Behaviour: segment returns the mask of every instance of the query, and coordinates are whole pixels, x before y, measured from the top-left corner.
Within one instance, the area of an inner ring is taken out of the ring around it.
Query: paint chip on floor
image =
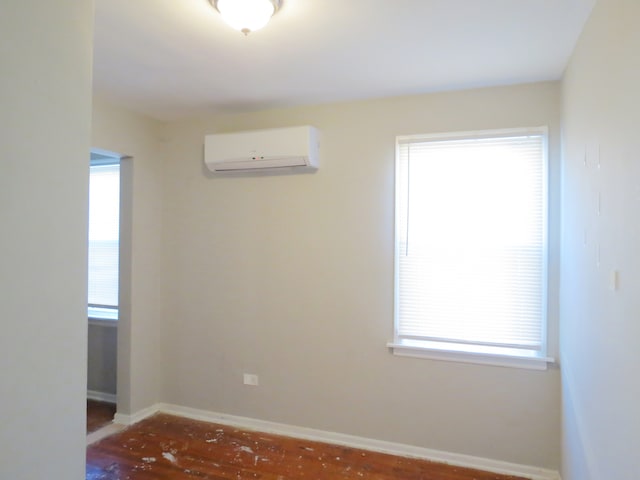
[[[172,463],[177,463],[177,460],[175,456],[171,453],[167,452],[163,452],[162,455],[164,458]]]

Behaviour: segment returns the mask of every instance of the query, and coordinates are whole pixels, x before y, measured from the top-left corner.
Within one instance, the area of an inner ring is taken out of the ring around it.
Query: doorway
[[[117,373],[120,272],[120,211],[121,207],[120,194],[120,163],[122,156],[114,153],[100,150],[92,150],[90,160],[88,257],[88,345],[87,386],[87,434],[111,423],[115,414],[117,402]]]

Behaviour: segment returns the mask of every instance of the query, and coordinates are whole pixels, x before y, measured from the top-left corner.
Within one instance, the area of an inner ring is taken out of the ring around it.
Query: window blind
[[[120,168],[119,164],[93,164],[90,169],[89,204],[89,242],[88,265],[88,302],[90,306],[118,307],[119,257],[119,202]]]
[[[546,132],[540,129],[535,131],[482,134],[471,136],[457,135],[450,137],[399,137],[397,154],[396,225],[396,339],[421,340],[435,342],[521,349],[544,353],[546,326]]]

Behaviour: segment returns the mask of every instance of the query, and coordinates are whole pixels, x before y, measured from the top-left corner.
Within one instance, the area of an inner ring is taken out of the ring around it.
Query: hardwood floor
[[[292,438],[235,429],[231,427],[196,421],[163,414],[158,414],[88,447],[86,480],[190,480],[199,479],[220,480],[227,479],[244,480],[249,479],[278,480],[307,478],[311,479],[440,480],[526,480],[518,477],[500,475],[425,461],[383,454]]]
[[[111,423],[116,412],[116,405],[111,403],[95,401],[96,400],[87,400],[87,434],[91,433]]]

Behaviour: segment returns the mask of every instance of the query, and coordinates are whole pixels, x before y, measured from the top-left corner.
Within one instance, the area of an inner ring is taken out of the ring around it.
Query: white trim
[[[114,423],[127,426],[134,424],[143,420],[159,412],[161,404],[155,404],[132,414],[128,414],[116,413],[114,417]]]
[[[444,139],[451,140],[463,140],[479,138],[496,138],[516,136],[537,135],[543,134],[548,137],[548,125],[541,125],[532,127],[521,127],[466,131],[446,132],[429,133],[425,134],[401,135],[396,136],[396,140],[399,144],[404,143]]]
[[[87,390],[87,399],[103,402],[111,403],[116,404],[117,402],[117,398],[116,394],[109,393],[96,391],[92,390]]]
[[[216,423],[244,429],[327,443],[389,454],[422,459],[458,466],[477,469],[495,473],[524,477],[533,480],[562,480],[558,471],[467,455],[435,450],[403,444],[291,425],[203,410],[171,404],[159,403],[130,415],[116,414],[116,423],[129,425],[159,412],[207,422]]]
[[[116,423],[112,423],[103,427],[98,430],[87,435],[86,440],[87,446],[97,442],[109,436],[124,430],[125,426]]]
[[[409,345],[401,341],[395,342],[389,342],[387,345],[395,356],[411,357],[437,360],[507,367],[540,370],[547,370],[548,365],[555,365],[555,359],[550,357],[521,356],[492,353],[464,351],[460,350],[428,348],[415,345]]]

